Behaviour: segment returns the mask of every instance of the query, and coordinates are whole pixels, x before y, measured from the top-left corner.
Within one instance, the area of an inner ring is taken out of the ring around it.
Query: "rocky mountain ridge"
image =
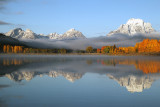
[[[25,31],[20,28],[16,28],[16,29],[11,30],[5,34],[7,35],[5,36],[9,36],[17,39],[52,39],[57,40],[72,39],[84,39],[86,38],[81,32],[74,29],[71,29],[64,33],[65,34],[50,33],[49,35],[37,34],[30,30],[31,29],[26,29],[26,31]]]

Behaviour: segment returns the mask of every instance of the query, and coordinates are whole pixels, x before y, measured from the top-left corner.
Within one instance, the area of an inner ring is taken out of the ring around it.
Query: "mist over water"
[[[58,48],[75,49],[86,49],[87,46],[92,46],[94,48],[101,48],[103,46],[110,46],[115,44],[115,45],[119,47],[123,46],[124,47],[129,46],[133,46],[138,42],[140,42],[147,38],[151,39],[155,39],[159,40],[160,38],[160,34],[158,33],[153,33],[151,34],[146,35],[142,34],[138,34],[130,36],[129,35],[121,34],[117,34],[110,36],[104,36],[91,38],[83,39],[67,40],[56,40],[40,39],[31,40],[25,39],[27,40],[23,39],[20,41],[24,41],[28,46],[30,46],[38,48]]]
[[[40,106],[44,105],[51,106],[51,105],[58,106],[105,106],[109,105],[112,106],[121,105],[128,107],[131,103],[136,106],[150,106],[152,105],[159,106],[158,98],[160,97],[159,90],[160,86],[158,85],[160,82],[160,57],[148,57],[132,56],[128,57],[118,56],[90,56],[86,55],[82,56],[76,55],[72,56],[66,55],[46,55],[48,56],[42,55],[35,55],[31,56],[25,55],[17,56],[19,55],[2,55],[0,58],[0,105],[13,106],[28,106],[31,104],[34,106]],[[146,102],[146,100],[151,100],[154,102]],[[116,100],[116,104],[114,103]]]

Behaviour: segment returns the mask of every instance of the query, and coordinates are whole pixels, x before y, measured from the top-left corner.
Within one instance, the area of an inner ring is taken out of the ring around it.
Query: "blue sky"
[[[0,32],[6,32],[14,28],[20,27],[24,29],[28,28],[36,33],[40,33],[47,34],[54,32],[61,34],[65,32],[71,28],[75,28],[75,29],[80,31],[87,37],[93,37],[98,36],[105,35],[109,32],[118,28],[122,24],[126,23],[128,19],[133,18],[141,18],[146,22],[150,22],[155,29],[159,31],[160,29],[160,16],[159,12],[160,8],[160,0],[0,0]]]

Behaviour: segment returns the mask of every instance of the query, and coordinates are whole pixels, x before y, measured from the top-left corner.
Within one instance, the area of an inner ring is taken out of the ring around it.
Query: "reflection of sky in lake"
[[[160,68],[160,62],[159,57],[110,57],[103,56],[103,57],[98,56],[92,57],[85,56],[77,57],[78,56],[70,57],[59,56],[37,57],[10,57],[1,57],[0,60],[0,97],[0,105],[17,106],[30,106],[28,105],[37,106],[100,106],[131,106],[129,105],[138,106],[159,106],[160,90],[159,82],[160,74],[159,75]]]

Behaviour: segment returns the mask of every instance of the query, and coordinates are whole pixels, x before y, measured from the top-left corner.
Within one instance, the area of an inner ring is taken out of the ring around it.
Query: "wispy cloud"
[[[14,25],[12,24],[7,22],[1,21],[0,20],[0,25]]]
[[[9,26],[13,26],[15,28],[25,28],[26,26],[27,25],[19,24],[15,24],[3,21],[0,20],[0,26],[8,25]]]
[[[20,15],[24,14],[24,12],[20,11],[19,12],[15,12],[15,14]]]
[[[17,1],[15,0],[0,0],[0,10],[1,10],[5,9],[5,5],[9,3],[10,2]]]
[[[8,9],[6,9],[6,5],[11,2],[15,2],[18,0],[0,0],[0,13],[5,13],[6,15],[6,12],[4,12]],[[7,22],[0,20],[0,25],[7,25],[17,27],[25,27],[25,25],[21,24],[16,24],[8,22]],[[25,14],[21,11],[13,12],[8,12],[7,10],[7,14],[11,14],[14,15],[12,14],[16,15],[20,15]]]
[[[119,47],[124,46],[134,46],[137,42],[141,42],[142,40],[146,38],[153,39],[157,39],[159,40],[160,38],[159,33],[154,33],[147,35],[139,34],[132,36],[122,34],[118,34],[110,37],[106,36],[90,38],[86,39],[70,40],[63,40],[65,41],[61,40],[46,40],[42,39],[30,40],[23,40],[21,41],[25,41],[27,45],[32,46],[39,48],[59,48],[76,49],[74,50],[78,49],[81,49],[86,50],[84,49],[88,46],[92,46],[94,48],[101,48],[103,46],[107,46],[114,45],[114,44]]]
[[[21,11],[14,12],[8,11],[8,10],[6,5],[10,3],[11,2],[17,2],[19,0],[0,0],[0,13],[7,14],[11,14],[18,15],[25,14]]]
[[[27,26],[23,24],[14,24],[14,27],[17,28],[25,28]]]

